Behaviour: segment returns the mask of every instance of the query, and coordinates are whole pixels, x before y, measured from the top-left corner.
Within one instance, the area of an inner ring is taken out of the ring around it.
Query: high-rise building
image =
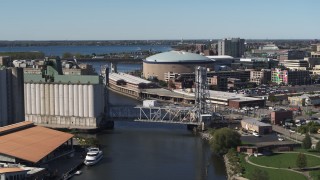
[[[301,85],[310,84],[311,80],[310,73],[308,70],[284,70],[277,68],[275,68],[271,73],[271,81],[278,84],[291,85]]]
[[[21,68],[4,68],[0,69],[0,126],[3,126],[13,124],[19,122],[24,121],[24,96],[23,69]]]
[[[229,39],[223,39],[218,41],[218,55],[227,55],[235,57],[241,57],[244,55],[245,49],[245,41],[244,39],[236,38],[233,38]]]

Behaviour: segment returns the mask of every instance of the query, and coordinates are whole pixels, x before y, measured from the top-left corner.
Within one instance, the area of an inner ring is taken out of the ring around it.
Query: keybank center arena
[[[214,61],[207,57],[198,54],[180,51],[171,51],[157,54],[149,57],[143,60],[143,74],[144,78],[148,79],[152,79],[156,78],[159,80],[167,81],[169,79],[180,73],[192,73],[195,71],[195,67],[201,66],[212,69],[214,68]]]

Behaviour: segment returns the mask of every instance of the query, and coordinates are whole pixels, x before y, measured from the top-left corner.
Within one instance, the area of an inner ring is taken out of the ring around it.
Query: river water
[[[210,179],[215,180],[226,179],[226,174],[223,158],[211,155],[209,145],[198,136],[193,135],[190,131],[187,131],[186,125],[176,125],[153,123],[131,122],[115,122],[115,130],[107,130],[96,135],[101,144],[104,154],[104,158],[97,164],[91,167],[83,166],[81,175],[73,177],[73,179],[82,180],[108,179],[109,180],[168,180],[208,180]],[[121,104],[132,105],[139,103],[135,100],[110,91],[110,100],[112,104],[117,105]]]
[[[212,156],[210,150],[209,145],[199,137],[194,135],[188,130],[185,125],[176,125],[153,123],[131,122],[115,122],[115,130],[107,130],[96,135],[101,145],[105,157],[97,164],[91,167],[84,166],[82,169],[83,173],[79,176],[72,177],[73,179],[82,180],[102,180],[106,179],[111,180],[194,180],[218,180],[226,179],[226,172],[224,163],[222,157]],[[164,46],[117,46],[107,47],[95,46],[91,47],[77,46],[67,46],[69,47],[58,46],[54,47],[1,47],[0,52],[9,51],[9,52],[34,51],[41,51],[48,55],[61,55],[65,52],[88,54],[95,53],[128,52],[152,49],[158,51],[167,51],[172,48]],[[110,103],[116,105],[135,105],[141,102],[110,91]],[[123,72],[128,72],[142,69],[141,65],[137,64],[118,64],[118,71]],[[103,62],[91,62],[90,62],[98,73],[101,66],[106,64]]]

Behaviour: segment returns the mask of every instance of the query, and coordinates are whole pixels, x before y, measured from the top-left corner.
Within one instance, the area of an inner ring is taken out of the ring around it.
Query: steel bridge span
[[[150,122],[167,123],[178,124],[197,125],[201,125],[201,121],[196,116],[196,108],[194,107],[167,106],[159,107],[153,107],[133,106],[109,106],[109,112],[108,119],[113,121],[130,120],[144,122]]]

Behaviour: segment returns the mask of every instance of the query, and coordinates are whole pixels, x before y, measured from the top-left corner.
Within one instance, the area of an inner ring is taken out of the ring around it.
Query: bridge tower
[[[208,114],[209,112],[210,101],[208,100],[210,95],[209,92],[208,88],[207,75],[207,71],[205,67],[203,67],[198,66],[195,70],[195,98],[196,114],[199,122],[201,123],[202,121],[202,115]]]

